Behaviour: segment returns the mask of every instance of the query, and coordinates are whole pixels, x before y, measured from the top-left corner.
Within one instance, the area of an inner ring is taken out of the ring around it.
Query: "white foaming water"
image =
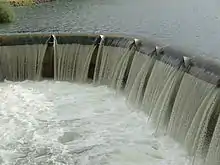
[[[164,136],[156,137],[153,135],[154,129],[149,123],[146,123],[146,117],[142,112],[128,107],[124,97],[115,95],[114,91],[104,86],[94,87],[91,85],[82,85],[65,82],[46,81],[38,82],[25,81],[23,82],[6,82],[0,84],[0,100],[1,104],[0,117],[0,164],[5,165],[14,165],[18,164],[27,165],[48,165],[46,164],[55,165],[124,165],[186,165],[190,164],[187,154],[175,143],[169,138]]]

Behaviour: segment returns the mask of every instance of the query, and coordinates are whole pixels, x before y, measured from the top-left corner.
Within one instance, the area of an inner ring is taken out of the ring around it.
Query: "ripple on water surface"
[[[7,82],[0,84],[0,103],[1,107],[0,114],[0,164],[6,165],[24,164],[22,165],[47,164],[62,165],[66,164],[87,165],[102,165],[106,164],[117,165],[188,165],[187,157],[184,151],[179,148],[179,146],[167,137],[153,137],[153,128],[148,124],[146,124],[146,119],[142,113],[133,109],[127,107],[124,97],[116,96],[114,91],[104,86],[96,87],[89,85],[83,85],[73,84],[66,82],[58,82],[50,81],[34,82],[26,81],[21,83]]]

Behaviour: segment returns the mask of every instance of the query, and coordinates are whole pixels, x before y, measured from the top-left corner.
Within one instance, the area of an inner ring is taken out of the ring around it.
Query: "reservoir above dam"
[[[204,0],[187,0],[183,1],[179,0],[169,0],[165,1],[161,0],[110,0],[57,0],[52,2],[39,4],[39,5],[28,7],[18,7],[14,8],[16,13],[16,19],[14,23],[6,25],[0,25],[0,33],[21,32],[26,32],[30,31],[37,32],[69,32],[73,33],[77,32],[94,33],[120,33],[143,36],[164,44],[178,46],[179,48],[194,54],[216,57],[220,57],[219,53],[220,19],[220,2],[217,0],[212,0],[208,1]]]

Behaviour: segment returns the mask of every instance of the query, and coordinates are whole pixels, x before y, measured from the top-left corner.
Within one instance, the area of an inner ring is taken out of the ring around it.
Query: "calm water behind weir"
[[[125,0],[67,0],[58,1],[54,2],[32,7],[21,7],[15,9],[17,16],[16,21],[12,24],[0,26],[0,33],[31,31],[44,32],[85,32],[108,33],[122,33],[145,36],[156,40],[168,45],[175,45],[195,54],[212,56],[216,57],[220,57],[218,50],[220,31],[220,2],[217,0],[187,0],[183,1],[179,0]]]

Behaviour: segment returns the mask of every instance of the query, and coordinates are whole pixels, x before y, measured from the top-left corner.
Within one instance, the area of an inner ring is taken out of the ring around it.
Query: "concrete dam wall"
[[[220,64],[215,61],[200,57],[194,57],[175,50],[170,47],[159,47],[154,43],[145,40],[141,40],[130,37],[107,35],[62,34],[51,35],[49,34],[19,34],[15,35],[0,35],[0,78],[3,82],[4,79],[14,81],[51,79],[61,81],[69,81],[81,83],[92,83],[95,85],[106,85],[125,95],[128,101],[132,106],[136,106],[143,110],[155,126],[155,134],[166,134],[170,136],[182,145],[194,159],[194,163],[202,161],[206,165],[219,165],[220,161],[220,93],[219,89],[220,81]]]

